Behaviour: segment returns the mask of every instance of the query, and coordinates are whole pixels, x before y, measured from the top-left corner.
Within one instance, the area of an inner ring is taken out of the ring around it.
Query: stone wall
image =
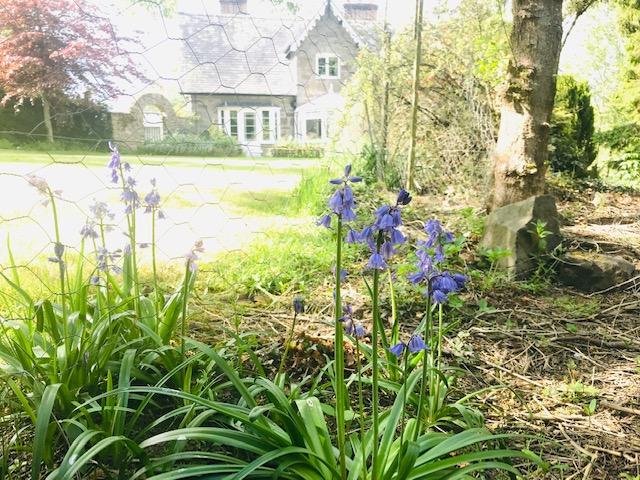
[[[112,122],[112,134],[115,141],[132,149],[134,149],[145,141],[143,116],[144,112],[147,107],[153,107],[157,109],[162,113],[164,136],[166,137],[176,133],[193,133],[192,122],[188,119],[177,117],[173,107],[167,98],[159,94],[144,94],[137,100],[128,113],[114,112],[111,114]]]
[[[297,105],[300,106],[315,98],[330,92],[339,92],[356,70],[355,59],[358,53],[358,49],[353,39],[333,14],[328,9],[323,16],[317,21],[316,25],[298,48],[296,53],[298,84],[297,99]],[[336,55],[340,60],[340,77],[336,79],[319,78],[316,72],[316,58],[317,54],[329,54]]]

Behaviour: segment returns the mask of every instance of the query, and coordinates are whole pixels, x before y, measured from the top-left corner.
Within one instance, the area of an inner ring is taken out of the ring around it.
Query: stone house
[[[212,0],[217,10],[216,14],[198,15],[180,12],[177,19],[181,33],[177,84],[186,106],[179,117],[165,96],[159,93],[148,93],[136,98],[133,105],[112,112],[113,138],[132,147],[179,133],[200,134],[214,127],[235,138],[248,154],[262,154],[278,142],[326,143],[334,134],[345,103],[341,91],[355,71],[356,54],[364,47],[375,48],[377,36],[377,4],[355,0],[322,0],[316,14],[308,18],[290,15],[285,19],[251,13],[249,0]]]
[[[183,14],[182,31],[184,40],[184,76],[180,81],[181,93],[189,98],[197,131],[201,132],[215,126],[228,135],[234,136],[248,153],[261,153],[280,141],[325,142],[332,136],[344,103],[341,91],[354,72],[356,56],[361,48],[375,45],[377,4],[349,0],[338,7],[334,1],[326,0],[315,17],[308,19],[296,18],[286,19],[262,18],[252,15],[245,0],[220,0],[220,15],[195,16]]]

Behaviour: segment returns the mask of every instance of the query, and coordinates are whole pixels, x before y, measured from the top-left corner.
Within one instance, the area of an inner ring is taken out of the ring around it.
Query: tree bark
[[[52,143],[54,142],[53,129],[51,119],[50,109],[50,105],[47,98],[43,95],[41,95],[41,99],[43,110],[44,122],[47,134],[47,138],[48,142]]]
[[[422,37],[423,7],[423,0],[416,0],[414,33],[416,44],[413,74],[412,99],[410,137],[410,146],[407,164],[405,189],[409,191],[413,190],[416,186],[415,177],[415,159],[417,120],[417,115],[419,96],[420,69],[421,61]]]
[[[489,204],[494,208],[519,201],[544,192],[546,167],[550,129],[549,123],[554,103],[556,80],[562,37],[562,0],[512,0],[513,24],[510,41],[513,56],[508,65],[507,84],[501,100],[501,116],[498,138],[493,155],[493,191]]]

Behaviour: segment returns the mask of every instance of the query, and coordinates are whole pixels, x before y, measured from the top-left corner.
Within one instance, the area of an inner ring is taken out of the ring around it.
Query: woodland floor
[[[525,478],[564,479],[640,479],[640,280],[640,276],[614,290],[586,294],[553,281],[543,286],[504,281],[489,289],[481,290],[472,285],[463,297],[465,304],[474,307],[463,311],[454,330],[447,334],[445,348],[449,362],[468,371],[458,389],[458,396],[486,388],[478,397],[478,405],[485,415],[490,428],[538,437],[521,444],[542,456],[551,468],[546,471],[529,471]],[[566,249],[596,250],[622,256],[640,266],[640,194],[605,192],[585,187],[565,187],[551,187],[551,192],[557,197]],[[331,286],[327,283],[307,300],[311,310],[301,318],[296,329],[296,354],[288,370],[302,376],[313,371],[325,362],[324,355],[331,355]],[[262,351],[277,363],[281,342],[292,319],[285,309],[273,309],[267,313],[259,303],[245,308],[243,326],[253,331],[266,331],[269,341]],[[470,203],[468,199],[458,205],[456,200],[432,202],[427,198],[419,198],[415,203],[423,205],[425,215],[436,213],[444,217]],[[367,319],[366,299],[357,297],[347,281],[345,288],[354,301],[355,315]],[[409,308],[402,323],[409,332],[415,327],[417,314]],[[428,205],[441,205],[437,213]]]

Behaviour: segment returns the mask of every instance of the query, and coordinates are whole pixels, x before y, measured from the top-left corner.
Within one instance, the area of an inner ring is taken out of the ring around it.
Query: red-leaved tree
[[[140,78],[141,74],[123,47],[129,40],[117,36],[111,23],[107,17],[98,13],[96,5],[87,0],[0,0],[0,86],[6,94],[0,101],[3,105],[12,98],[20,102],[41,100],[48,140],[53,142],[53,131],[50,106],[53,99],[62,96],[71,96],[89,91],[94,98],[104,99],[122,92],[118,86],[122,81]]]

